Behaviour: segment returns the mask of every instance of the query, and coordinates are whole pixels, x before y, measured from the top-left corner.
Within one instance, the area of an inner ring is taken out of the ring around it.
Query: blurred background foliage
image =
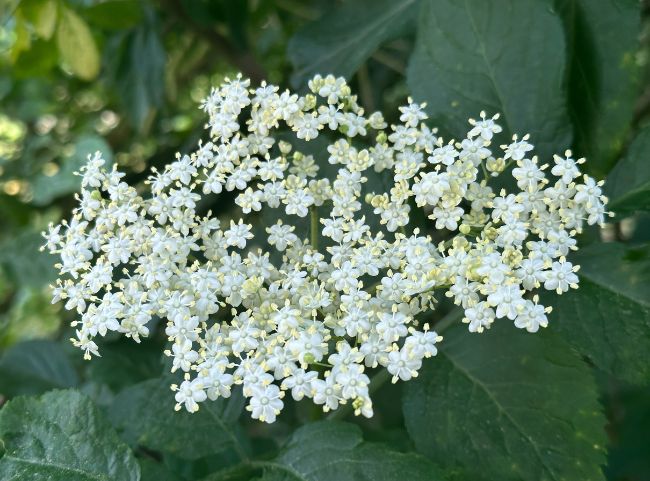
[[[586,237],[625,242],[633,254],[647,260],[646,243],[650,241],[650,127],[650,38],[649,5],[632,0],[522,0],[521,35],[537,35],[551,56],[537,50],[516,53],[534,58],[529,77],[513,75],[500,105],[488,102],[490,87],[468,76],[457,77],[445,67],[459,60],[471,64],[484,46],[449,52],[437,36],[450,34],[468,39],[449,1],[383,0],[0,0],[0,352],[0,393],[4,399],[23,393],[39,393],[54,387],[80,386],[103,406],[123,387],[158,376],[161,335],[137,347],[121,341],[107,343],[103,358],[84,365],[67,344],[69,320],[58,305],[51,305],[47,286],[56,277],[51,257],[38,251],[41,229],[69,214],[79,182],[74,174],[89,153],[99,150],[126,170],[134,183],[144,178],[147,168],[162,165],[196,145],[205,123],[197,104],[223,77],[241,72],[256,82],[263,80],[303,90],[306,79],[317,73],[347,76],[367,110],[382,110],[391,121],[397,107],[410,94],[427,103],[433,119],[444,133],[455,133],[471,108],[473,116],[483,107],[492,113],[509,109],[518,131],[530,131],[542,150],[558,143],[588,157],[587,171],[601,180],[608,176],[617,216],[604,232],[587,232]],[[632,384],[597,368],[600,395],[607,415],[610,447],[606,473],[610,480],[650,480],[650,379]],[[381,429],[370,430],[368,436],[399,445],[404,442],[401,414],[381,409],[381,403],[390,406],[400,387],[388,386],[379,402]],[[202,459],[192,464],[176,464],[187,480],[209,471],[215,459]],[[544,137],[549,127],[535,137],[539,114],[555,108],[556,135]],[[640,296],[647,317],[650,293],[647,289]],[[454,88],[475,98],[470,103],[458,98]],[[544,25],[550,15],[561,18],[562,24]],[[298,412],[295,419],[309,419],[314,413]],[[230,208],[227,201],[213,207],[217,211]],[[559,85],[566,92],[561,99],[554,93]],[[502,48],[518,49],[514,42]],[[505,67],[497,76],[510,74]],[[264,444],[252,449],[265,452]],[[520,108],[528,100],[532,108]],[[280,424],[273,429],[291,429]]]

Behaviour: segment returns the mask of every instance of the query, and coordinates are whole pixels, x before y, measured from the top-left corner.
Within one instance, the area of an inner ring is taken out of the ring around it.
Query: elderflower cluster
[[[202,402],[228,396],[235,385],[241,385],[253,418],[271,423],[281,411],[287,391],[296,400],[308,398],[328,412],[350,402],[358,415],[372,416],[368,370],[385,367],[395,381],[415,378],[424,359],[435,355],[441,337],[425,322],[442,294],[461,307],[470,332],[482,332],[497,319],[512,320],[515,326],[533,332],[547,325],[547,308],[539,304],[535,290],[546,289],[562,293],[578,286],[577,267],[565,259],[585,224],[603,223],[605,209],[600,184],[582,173],[569,150],[548,164],[538,161],[526,136],[492,151],[493,137],[501,132],[497,116],[471,120],[466,139],[446,142],[425,124],[424,106],[411,102],[400,108],[399,124],[388,126],[380,112],[367,115],[342,78],[316,76],[308,85],[311,92],[304,97],[265,83],[256,89],[239,76],[212,90],[200,107],[207,113],[210,141],[151,175],[143,190],[127,185],[123,174],[96,153],[81,170],[82,190],[71,220],[49,228],[46,247],[60,257],[60,279],[54,289],[54,301],[65,300],[65,308],[79,312],[74,343],[89,355],[99,355],[95,339],[113,330],[137,341],[148,335],[151,319],[162,319],[170,342],[171,370],[185,373],[181,386],[173,386],[177,403],[194,413]],[[244,218],[218,219],[203,207],[224,190],[231,193]],[[320,136],[328,146],[310,156],[304,146]],[[263,228],[254,236],[253,224]]]

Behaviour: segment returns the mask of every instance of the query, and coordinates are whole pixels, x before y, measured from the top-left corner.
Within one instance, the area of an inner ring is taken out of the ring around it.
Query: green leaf
[[[650,170],[648,166],[648,154],[650,150],[650,127],[647,127],[638,133],[636,137],[629,147],[623,159],[618,162],[607,178],[605,184],[605,192],[611,198],[607,208],[621,216],[629,215],[637,211],[645,211],[650,212]]]
[[[87,161],[87,155],[94,155],[95,151],[100,151],[109,164],[112,159],[112,150],[105,140],[96,135],[89,134],[82,136],[76,141],[73,152],[61,161],[60,169],[54,176],[47,176],[44,174],[39,174],[32,179],[32,190],[33,194],[32,203],[39,206],[47,205],[55,199],[62,196],[78,191],[81,183],[81,178],[75,174]]]
[[[618,384],[608,379],[609,392],[607,401],[616,413],[612,416],[608,431],[612,440],[608,455],[608,464],[606,470],[609,480],[645,480],[650,472],[650,445],[647,441],[647,434],[650,430],[650,386],[632,387]]]
[[[73,11],[61,5],[59,11],[60,18],[58,23],[57,34],[57,43],[61,59],[75,76],[83,80],[92,80],[98,75],[100,68],[100,58],[98,50],[91,32],[84,20]]]
[[[559,2],[567,26],[570,55],[570,92],[571,112],[575,126],[576,144],[579,155],[587,157],[588,162],[585,166],[589,172],[602,179],[622,149],[630,128],[639,88],[640,67],[635,58],[639,48],[640,14],[640,3],[636,0],[568,0]]]
[[[9,285],[6,278],[2,276],[0,291],[4,291],[0,295],[7,295],[7,290],[15,289],[6,304],[7,308],[0,319],[0,348],[12,345],[19,341],[50,337],[56,335],[61,327],[60,306],[51,304],[51,293],[48,289]],[[64,350],[72,348],[65,341]]]
[[[399,36],[411,30],[420,0],[358,0],[351,2],[347,2],[317,20],[306,25],[291,38],[288,47],[288,56],[295,69],[291,79],[292,83],[295,87],[305,86],[306,81],[316,74],[324,75],[329,74],[350,78],[364,61],[383,43]]]
[[[415,49],[410,61],[407,76],[408,84],[416,101],[427,101],[427,110],[436,124],[456,138],[463,138],[468,129],[468,118],[477,116],[482,109],[490,115],[500,112],[504,133],[502,140],[515,133],[522,135],[529,133],[542,159],[547,161],[552,153],[564,150],[571,143],[571,129],[566,102],[565,40],[561,20],[549,7],[547,2],[535,0],[425,0],[422,5]]]
[[[146,458],[140,460],[141,476],[141,481],[179,481],[182,479],[171,472],[162,464]]]
[[[14,32],[15,39],[12,45],[9,57],[11,62],[15,62],[22,52],[28,50],[31,46],[31,35],[24,19],[18,16],[15,23]]]
[[[7,271],[11,279],[19,286],[41,288],[56,280],[57,272],[54,266],[57,258],[47,252],[41,252],[39,248],[43,245],[44,240],[40,233],[27,228],[5,240],[0,246],[0,262]]]
[[[14,83],[14,79],[8,75],[0,75],[0,100],[4,99],[11,91]]]
[[[112,391],[116,392],[132,384],[160,376],[163,366],[163,345],[153,339],[146,339],[138,344],[131,339],[121,338],[113,342],[100,345],[101,357],[92,360],[94,361],[87,364],[88,370],[88,377],[93,381],[108,386]]]
[[[20,3],[20,13],[32,26],[37,35],[47,40],[51,38],[55,30],[57,18],[57,4],[55,0],[22,0]]]
[[[184,410],[175,411],[174,393],[170,390],[171,378],[158,378],[136,384],[124,390],[117,395],[109,412],[109,416],[124,439],[131,445],[141,445],[151,449],[163,451],[188,459],[195,459],[229,449],[234,450],[242,459],[248,455],[241,439],[237,421],[243,409],[243,398],[236,389],[229,400],[205,401],[198,412],[191,414]]]
[[[571,257],[571,261],[582,266],[578,273],[580,278],[579,289],[560,295],[545,295],[542,300],[555,308],[550,316],[550,326],[562,332],[564,337],[599,368],[634,383],[647,384],[650,380],[650,247],[630,249],[619,243],[597,243],[582,249]]]
[[[29,78],[46,74],[56,65],[58,60],[57,51],[53,45],[54,41],[47,41],[40,39],[36,39],[32,44],[30,48],[19,55],[15,62],[13,72],[16,78]]]
[[[79,381],[77,374],[61,345],[53,341],[41,340],[34,340],[16,344],[6,351],[0,360],[0,393],[6,396],[14,396],[22,394],[37,394],[51,389],[72,387],[77,385]]]
[[[500,321],[487,333],[479,335],[468,333],[465,325],[457,324],[447,331],[438,356],[425,363],[418,379],[406,384],[403,399],[403,409],[407,428],[418,450],[447,467],[455,464],[472,470],[476,476],[502,480],[603,480],[600,465],[604,463],[605,419],[598,403],[598,394],[589,368],[559,337],[548,331],[532,334],[516,329],[507,321]]]
[[[303,426],[294,432],[288,443],[279,456],[274,461],[254,462],[252,466],[262,468],[264,472],[261,480],[266,481],[357,481],[361,480],[384,481],[434,481],[442,479],[440,470],[433,464],[421,456],[414,453],[402,453],[394,451],[381,444],[364,442],[360,428],[352,424],[329,421],[322,421]],[[218,473],[209,477],[204,481],[221,481],[229,478]]]
[[[0,411],[0,437],[6,453],[0,459],[0,479],[17,481],[140,481],[139,467],[129,448],[121,442],[117,435],[89,398],[75,391],[54,391],[39,397],[23,397],[12,400]]]
[[[153,13],[148,11],[141,25],[136,29],[126,35],[115,37],[109,45],[107,56],[110,60],[109,73],[121,99],[124,108],[133,124],[138,128],[142,128],[153,111],[161,106],[163,101],[166,55]]]
[[[92,25],[107,29],[127,29],[136,26],[142,18],[142,10],[139,2],[132,0],[109,0],[94,4],[83,11],[84,15]]]

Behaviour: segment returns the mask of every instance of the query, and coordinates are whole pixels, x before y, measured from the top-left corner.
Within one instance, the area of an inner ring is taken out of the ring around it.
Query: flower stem
[[[312,248],[316,251],[318,251],[319,227],[319,222],[318,207],[314,205],[309,208],[310,212],[310,218],[311,222],[310,229],[311,238],[310,239]]]

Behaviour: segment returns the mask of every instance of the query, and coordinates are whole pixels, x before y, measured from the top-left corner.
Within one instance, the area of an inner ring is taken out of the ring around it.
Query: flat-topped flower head
[[[399,123],[388,125],[380,112],[364,112],[343,78],[315,76],[309,83],[310,94],[302,96],[265,83],[255,89],[241,75],[214,88],[201,105],[207,116],[207,142],[200,142],[194,152],[179,156],[162,171],[155,171],[138,190],[124,181],[124,175],[95,152],[81,170],[81,191],[71,219],[49,229],[45,247],[60,257],[58,281],[52,298],[76,313],[74,343],[89,357],[100,354],[96,339],[116,331],[138,342],[149,334],[150,320],[161,318],[170,344],[165,354],[172,358],[171,371],[182,373],[183,381],[173,387],[178,408],[196,412],[202,403],[229,396],[233,388],[240,385],[253,418],[272,423],[284,408],[286,391],[295,401],[310,399],[326,412],[350,403],[356,414],[373,415],[368,379],[373,369],[386,369],[394,382],[415,378],[425,359],[436,355],[441,336],[422,319],[434,318],[438,299],[447,296],[462,310],[470,332],[482,333],[495,322],[509,322],[532,333],[547,325],[549,308],[538,303],[537,291],[547,289],[561,294],[578,285],[577,268],[565,257],[577,247],[575,237],[585,225],[602,223],[606,212],[600,183],[579,172],[583,159],[574,160],[570,151],[550,159],[539,159],[527,134],[495,149],[491,142],[502,134],[497,115],[470,120],[466,139],[443,139],[427,124],[426,105],[409,100],[398,112]],[[206,209],[218,194],[235,200],[228,214],[218,220]],[[513,190],[494,189],[494,176],[504,176]]]

